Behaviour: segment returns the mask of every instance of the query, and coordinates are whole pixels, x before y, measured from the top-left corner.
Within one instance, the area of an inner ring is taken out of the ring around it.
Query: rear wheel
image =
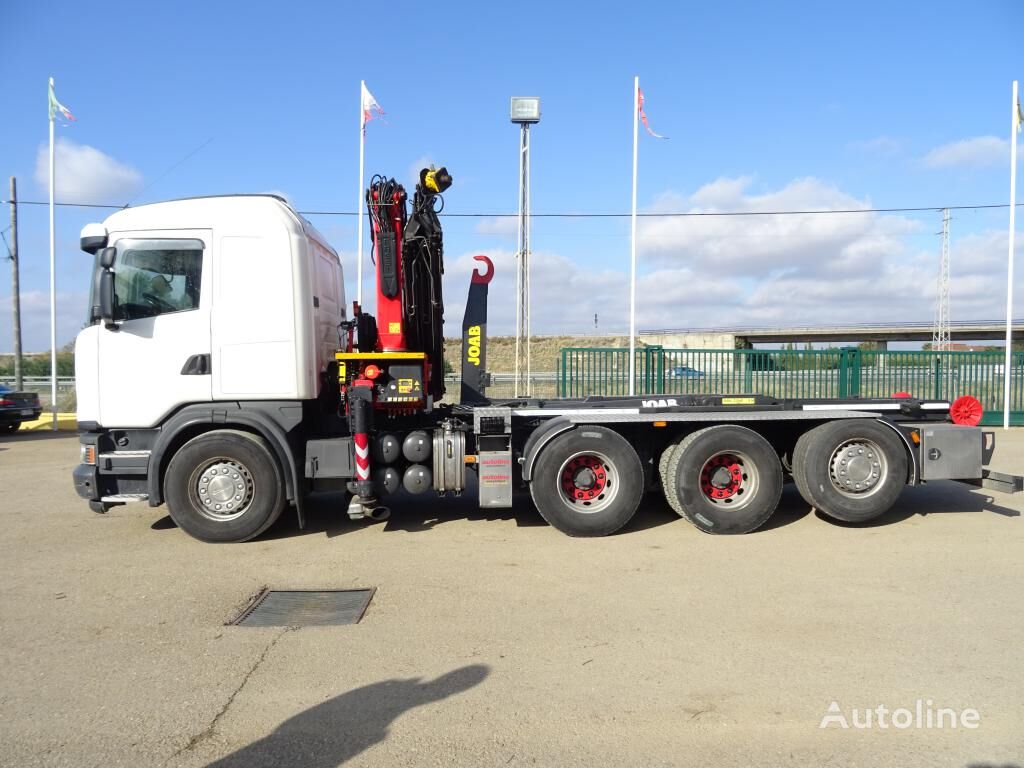
[[[766,522],[777,506],[782,491],[782,469],[776,452],[764,437],[749,429],[733,425],[718,425],[697,431],[684,438],[676,450],[669,465],[665,492],[671,507],[702,531],[715,534],[740,534],[754,531]]]
[[[4,433],[12,433],[18,430],[21,426],[21,422],[11,422],[0,426],[0,430]]]
[[[241,542],[255,537],[270,527],[283,510],[285,503],[284,482],[279,465],[265,440],[249,433],[231,430],[220,430],[195,437],[178,450],[169,464],[165,479],[165,495],[171,517],[180,528],[194,537],[207,542]]]
[[[892,429],[871,419],[850,419],[826,423],[807,432],[798,439],[793,456],[793,477],[801,496],[812,506],[829,516],[845,522],[865,522],[880,516],[894,504],[906,483],[908,469],[906,449]]]
[[[678,497],[674,491],[674,487],[670,482],[668,477],[670,469],[679,445],[683,438],[677,438],[667,445],[660,455],[658,469],[662,491],[669,506],[680,516],[684,516],[684,512]]]
[[[637,510],[644,490],[643,469],[636,451],[621,435],[605,427],[584,426],[558,436],[540,453],[533,471],[529,489],[535,505],[544,519],[557,529],[571,536],[603,536],[617,531],[631,519]]]

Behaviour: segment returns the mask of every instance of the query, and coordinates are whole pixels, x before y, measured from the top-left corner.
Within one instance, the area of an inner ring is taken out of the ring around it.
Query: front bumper
[[[81,498],[91,501],[98,501],[100,497],[98,478],[98,470],[95,465],[79,464],[73,471],[73,482],[76,491]]]
[[[11,423],[18,423],[35,420],[39,419],[42,413],[42,408],[12,408],[8,409],[0,410],[0,423],[8,424]],[[31,410],[30,415],[22,412],[26,410]]]

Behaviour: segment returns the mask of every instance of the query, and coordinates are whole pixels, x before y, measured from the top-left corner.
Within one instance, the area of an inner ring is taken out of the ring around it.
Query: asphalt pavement
[[[1024,500],[945,482],[906,490],[892,512],[871,524],[851,527],[822,519],[787,486],[779,510],[762,531],[739,537],[704,536],[652,495],[626,531],[605,539],[571,540],[543,523],[524,497],[508,512],[481,512],[469,494],[461,499],[407,498],[394,502],[388,523],[351,522],[338,495],[316,497],[306,531],[288,513],[264,537],[243,545],[211,545],[192,540],[174,527],[164,509],[135,504],[95,516],[73,492],[70,475],[78,455],[76,436],[29,433],[0,437],[0,764],[7,766],[587,766],[1011,766],[1024,764],[1024,578]],[[327,628],[255,628],[224,626],[251,597],[263,588],[378,588],[360,625]],[[1024,474],[1024,431],[999,432],[995,468]]]

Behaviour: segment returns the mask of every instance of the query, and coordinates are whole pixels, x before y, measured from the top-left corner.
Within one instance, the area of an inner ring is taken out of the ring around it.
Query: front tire
[[[558,436],[540,453],[533,471],[530,486],[531,497],[543,518],[555,528],[571,536],[580,537],[604,536],[619,530],[633,517],[640,503],[644,490],[643,468],[635,450],[621,435],[608,428],[586,425]]]
[[[906,483],[908,472],[907,450],[892,429],[871,419],[848,419],[823,424],[807,432],[798,439],[793,456],[793,477],[798,490],[806,502],[826,515],[843,522],[860,523],[869,521],[883,514],[894,504]]]
[[[672,456],[667,475],[666,496],[672,508],[703,532],[714,534],[742,534],[754,531],[768,520],[777,507],[782,492],[782,470],[778,455],[765,438],[748,428],[732,425],[718,425],[696,431],[684,438]]]
[[[272,525],[285,507],[284,479],[278,463],[265,440],[249,433],[232,430],[219,430],[197,436],[181,447],[171,460],[165,478],[165,496],[171,517],[180,528],[193,537],[206,542],[242,542],[256,537]]]

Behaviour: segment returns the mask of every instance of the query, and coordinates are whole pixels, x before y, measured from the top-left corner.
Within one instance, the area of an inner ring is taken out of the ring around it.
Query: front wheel
[[[906,483],[908,472],[907,452],[900,439],[891,428],[871,419],[848,419],[823,424],[803,434],[797,441],[793,457],[793,478],[800,493],[806,502],[830,517],[846,522],[866,522],[881,515],[894,504]]]
[[[560,435],[541,451],[534,468],[530,485],[531,496],[540,514],[554,527],[570,536],[587,537],[608,535],[618,530],[632,518],[638,507],[644,491],[643,467],[635,450],[621,435],[607,428],[587,425]]]
[[[219,430],[197,436],[180,448],[169,463],[165,479],[165,493],[170,515],[179,528],[197,539],[208,542],[242,542],[255,537],[269,528],[281,513],[285,504],[284,480],[279,465],[265,440],[249,433],[232,430]]]

